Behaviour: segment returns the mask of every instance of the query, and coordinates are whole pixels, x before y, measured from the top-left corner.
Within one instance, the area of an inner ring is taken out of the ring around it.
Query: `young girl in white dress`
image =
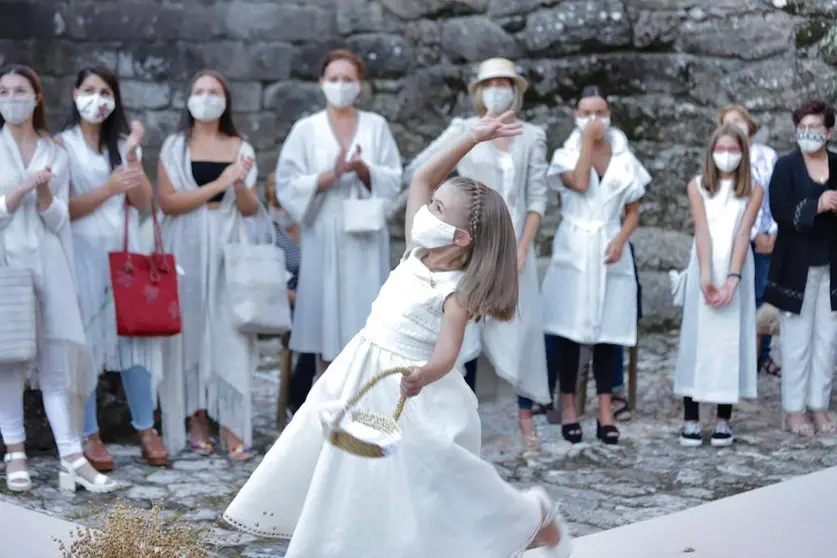
[[[517,243],[509,213],[501,196],[481,183],[460,177],[442,183],[464,155],[480,142],[520,134],[521,123],[503,124],[504,118],[490,114],[475,122],[470,132],[438,154],[415,174],[409,193],[406,220],[411,249],[383,285],[364,328],[333,361],[285,431],[223,515],[224,521],[249,533],[272,538],[291,538],[287,558],[322,558],[341,556],[372,558],[436,558],[449,557],[509,558],[520,555],[529,547],[540,547],[541,556],[568,556],[570,540],[544,490],[537,488],[522,493],[502,480],[492,465],[479,459],[481,432],[476,399],[460,372],[451,372],[460,351],[466,326],[472,318],[484,316],[507,321],[515,315],[517,303]],[[377,461],[354,456],[324,442],[319,412],[327,403],[352,397],[362,385],[382,371],[398,366],[413,370],[399,382],[394,376],[384,379],[363,400],[364,409],[390,413],[402,392],[410,397],[401,419],[403,440],[397,452]]]
[[[684,397],[684,426],[681,433],[681,446],[696,447],[703,444],[699,419],[699,401],[718,404],[717,421],[710,443],[717,448],[733,444],[732,430],[729,424],[733,405],[741,398],[755,398],[757,393],[756,337],[753,257],[750,248],[750,232],[759,211],[764,193],[761,186],[752,182],[747,138],[737,126],[724,124],[713,133],[705,158],[703,173],[688,184],[688,193],[695,230],[695,241],[686,275],[684,306],[674,390],[676,394]]]

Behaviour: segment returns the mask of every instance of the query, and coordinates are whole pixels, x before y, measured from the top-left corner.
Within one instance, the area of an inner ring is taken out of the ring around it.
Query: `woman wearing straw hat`
[[[540,452],[540,444],[532,417],[533,400],[539,403],[549,403],[551,398],[547,385],[546,359],[539,308],[539,289],[533,243],[537,235],[547,204],[546,167],[546,139],[544,131],[536,126],[524,122],[522,135],[511,138],[503,138],[481,144],[462,159],[457,167],[458,175],[482,182],[502,194],[510,212],[518,241],[518,262],[520,273],[520,302],[518,317],[510,322],[489,321],[469,326],[460,360],[468,362],[467,368],[475,369],[476,357],[484,350],[498,374],[517,388],[521,431],[527,455]],[[455,118],[443,133],[415,158],[405,173],[405,180],[409,181],[414,171],[428,161],[433,155],[469,131],[473,122],[490,111],[497,114],[510,110],[519,112],[528,82],[517,72],[514,62],[501,58],[492,58],[481,63],[476,77],[469,90],[477,115],[467,119]]]

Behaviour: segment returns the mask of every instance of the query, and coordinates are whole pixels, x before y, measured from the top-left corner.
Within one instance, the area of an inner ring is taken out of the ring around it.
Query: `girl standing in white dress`
[[[698,402],[718,403],[718,419],[710,441],[714,447],[731,446],[733,438],[729,423],[733,405],[741,398],[755,398],[757,393],[757,366],[753,254],[750,249],[750,233],[761,206],[764,190],[752,181],[748,139],[736,125],[723,125],[713,133],[705,158],[703,173],[688,184],[688,192],[695,232],[695,241],[686,275],[684,308],[676,370],[674,392],[684,398],[684,426],[681,433],[681,445],[694,447],[702,445]]]
[[[546,339],[557,353],[562,417],[562,436],[572,443],[579,443],[583,436],[576,407],[576,393],[581,345],[593,345],[593,367],[598,398],[597,438],[607,444],[618,444],[619,432],[613,423],[611,400],[619,346],[635,346],[637,336],[637,280],[629,240],[639,223],[640,201],[651,178],[631,151],[625,133],[610,126],[610,108],[597,86],[588,86],[582,90],[576,113],[576,128],[561,148],[555,151],[547,175],[550,186],[560,193],[562,206],[561,221],[554,239],[552,259],[543,282],[541,291]]]
[[[568,556],[569,539],[543,489],[520,492],[502,480],[492,465],[479,459],[481,435],[476,398],[455,367],[468,321],[481,315],[507,321],[515,315],[517,300],[516,236],[505,203],[498,193],[468,178],[455,178],[441,184],[463,156],[480,143],[521,133],[521,124],[506,124],[489,114],[416,173],[409,194],[405,227],[412,248],[381,289],[365,326],[333,362],[313,388],[308,399],[222,517],[228,524],[262,537],[291,537],[287,558],[321,558],[339,556],[374,558],[432,558],[449,557],[509,558],[520,555],[528,546],[544,547],[547,556]],[[325,403],[347,399],[379,372],[399,365],[413,368],[400,382],[394,377],[385,378],[363,400],[364,409],[389,413],[403,392],[410,397],[400,421],[404,439],[395,454],[376,460],[357,457],[324,442],[319,411]]]
[[[69,125],[56,139],[69,154],[71,180],[69,205],[75,262],[84,324],[93,362],[93,377],[104,371],[119,371],[131,414],[132,424],[139,435],[143,456],[150,465],[162,466],[168,463],[168,452],[154,429],[154,411],[157,401],[156,391],[162,372],[160,340],[155,338],[119,337],[116,331],[116,318],[110,282],[109,252],[122,251],[126,229],[131,252],[140,252],[139,212],[148,210],[153,194],[152,187],[142,167],[140,142],[143,134],[142,126],[135,121],[131,132],[124,112],[117,77],[111,70],[100,66],[92,66],[81,69],[76,80],[73,106]],[[95,386],[86,403],[84,428],[85,456],[98,471],[111,471],[115,462],[99,436]]]
[[[223,77],[216,72],[203,70],[193,79],[179,132],[168,137],[162,146],[158,168],[159,205],[166,216],[162,225],[165,250],[173,254],[182,274],[178,279],[183,333],[163,340],[165,373],[159,394],[164,416],[190,417],[190,448],[195,454],[208,455],[215,450],[210,440],[207,414],[221,424],[221,441],[232,461],[251,459],[250,446],[252,441],[251,378],[258,365],[257,336],[239,332],[233,323],[223,269],[223,251],[226,244],[246,238],[249,233],[244,217],[258,212],[258,200],[255,190],[257,173],[252,146],[241,138],[233,123],[230,91]],[[181,421],[176,419],[164,424],[164,439],[170,451],[179,451],[185,442]]]
[[[476,367],[475,360],[484,349],[498,375],[517,388],[520,428],[527,453],[537,453],[541,448],[532,415],[533,400],[543,404],[551,403],[552,398],[548,388],[547,373],[536,259],[533,246],[547,203],[546,168],[546,138],[543,130],[532,124],[516,120],[522,124],[522,134],[513,138],[502,138],[479,144],[460,161],[456,168],[458,175],[481,182],[501,194],[510,212],[517,240],[517,255],[520,274],[520,297],[517,316],[512,321],[502,322],[491,320],[470,326],[465,345],[463,359],[471,366]],[[455,118],[447,129],[411,163],[406,173],[409,177],[435,154],[456,140],[490,109],[497,113],[520,110],[527,81],[517,74],[514,62],[500,58],[485,60],[481,65],[471,91],[477,116],[467,119]]]
[[[103,493],[118,489],[121,485],[98,473],[83,456],[80,432],[85,402],[95,384],[78,303],[67,204],[69,189],[69,168],[67,153],[47,135],[43,88],[35,72],[27,67],[13,64],[0,70],[0,265],[30,269],[39,306],[37,317],[37,354],[35,362],[17,365],[13,363],[0,365],[0,433],[6,446],[6,484],[11,491],[27,491],[33,486],[26,464],[23,398],[24,383],[28,382],[41,390],[45,410],[60,454],[59,488],[74,491],[79,485],[92,492]]]
[[[276,167],[276,193],[279,201],[294,221],[301,226],[301,265],[290,347],[295,353],[318,353],[326,364],[335,358],[343,348],[363,326],[373,301],[390,270],[389,233],[383,218],[375,224],[379,229],[366,232],[350,232],[345,229],[344,202],[351,197],[390,202],[399,192],[402,170],[399,151],[386,120],[378,114],[359,110],[354,106],[361,89],[364,73],[363,61],[356,55],[344,49],[329,53],[323,64],[321,86],[328,105],[325,110],[297,121],[284,142]]]

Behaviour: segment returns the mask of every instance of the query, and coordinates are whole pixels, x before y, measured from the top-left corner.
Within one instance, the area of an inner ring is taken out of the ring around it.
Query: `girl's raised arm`
[[[522,132],[522,124],[513,121],[514,115],[511,110],[499,116],[490,112],[474,123],[470,132],[437,153],[425,164],[417,170],[413,176],[408,193],[405,221],[405,236],[409,242],[413,218],[418,209],[429,202],[433,192],[453,171],[461,159],[478,143],[502,137],[510,137],[518,135]]]

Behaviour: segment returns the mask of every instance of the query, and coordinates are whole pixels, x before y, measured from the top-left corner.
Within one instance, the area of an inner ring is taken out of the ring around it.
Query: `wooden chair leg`
[[[293,352],[288,348],[289,334],[285,334],[282,339],[282,343],[283,347],[280,356],[280,382],[277,403],[276,429],[282,431],[287,423],[287,412],[292,370],[292,362]]]
[[[637,391],[638,357],[638,346],[629,347],[629,366],[628,389],[628,401],[631,408],[635,410],[636,408]]]

